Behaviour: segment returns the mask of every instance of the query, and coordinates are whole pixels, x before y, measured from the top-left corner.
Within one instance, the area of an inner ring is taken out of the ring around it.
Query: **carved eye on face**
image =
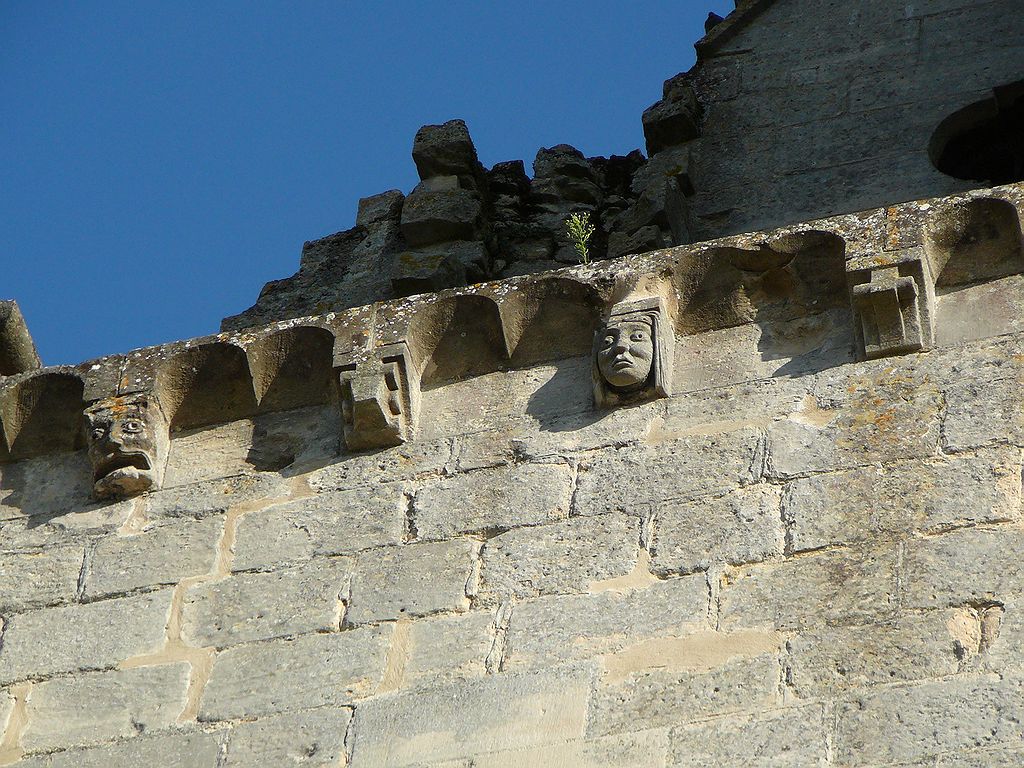
[[[629,337],[632,342],[641,342],[646,341],[648,337],[647,333],[641,330],[634,330]]]
[[[135,420],[126,420],[122,426],[122,432],[133,434],[141,433],[144,430],[141,421]]]
[[[91,430],[91,440],[97,441],[103,438],[106,434],[106,428],[98,427]]]
[[[615,342],[615,337],[610,334],[605,336],[603,343],[604,347],[611,347]]]

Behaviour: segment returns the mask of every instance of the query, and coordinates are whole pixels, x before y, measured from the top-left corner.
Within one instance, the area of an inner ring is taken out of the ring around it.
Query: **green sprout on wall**
[[[589,212],[577,212],[569,215],[565,222],[568,238],[579,255],[581,264],[590,264],[588,243],[595,231]]]

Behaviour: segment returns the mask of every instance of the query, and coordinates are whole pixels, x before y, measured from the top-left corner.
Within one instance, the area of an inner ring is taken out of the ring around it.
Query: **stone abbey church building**
[[[567,144],[539,150],[535,160],[482,167],[463,121],[422,127],[412,144],[419,185],[363,198],[353,228],[304,244],[298,273],[267,284],[251,309],[225,319],[220,333],[63,367],[42,367],[15,303],[0,309],[0,762],[20,768],[609,768],[1024,767],[1024,236],[1024,3],[1020,0],[744,0],[725,18],[710,17],[694,68],[666,80],[661,98],[642,114],[646,148],[590,159]],[[589,214],[591,263],[581,265],[564,228],[569,214]]]

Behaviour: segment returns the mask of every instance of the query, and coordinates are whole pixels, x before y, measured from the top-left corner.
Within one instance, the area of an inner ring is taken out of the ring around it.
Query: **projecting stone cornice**
[[[8,461],[87,447],[84,413],[154,413],[155,429],[173,432],[308,406],[338,403],[345,425],[343,441],[352,450],[372,449],[416,439],[419,391],[477,375],[596,354],[595,333],[605,339],[639,323],[640,345],[654,344],[633,378],[595,369],[595,407],[615,407],[672,393],[672,351],[688,338],[749,324],[765,330],[827,313],[845,318],[848,360],[924,351],[938,344],[1002,333],[1008,317],[1022,314],[1015,303],[975,289],[1024,272],[1021,229],[1024,183],[939,199],[919,201],[595,263],[374,304],[340,312],[283,321],[256,328],[151,347],[70,366],[42,368],[0,378],[0,460]],[[728,348],[719,352],[727,365]],[[137,404],[144,395],[147,411]]]

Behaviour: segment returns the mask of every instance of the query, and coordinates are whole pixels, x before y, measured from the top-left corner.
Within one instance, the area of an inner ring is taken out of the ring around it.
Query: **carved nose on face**
[[[628,340],[624,338],[620,337],[613,346],[613,350],[616,354],[620,354],[628,351],[629,347]]]

